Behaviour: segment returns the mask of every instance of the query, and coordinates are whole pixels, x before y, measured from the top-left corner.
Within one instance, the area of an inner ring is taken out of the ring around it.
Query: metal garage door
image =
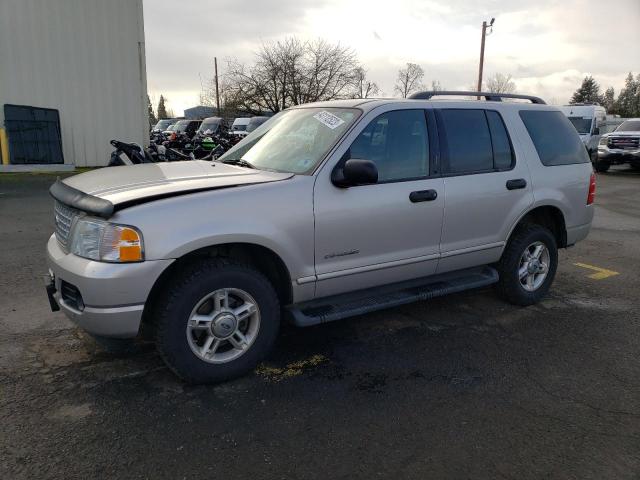
[[[9,140],[10,164],[60,164],[64,163],[62,150],[59,111],[54,109],[4,104],[5,126]]]

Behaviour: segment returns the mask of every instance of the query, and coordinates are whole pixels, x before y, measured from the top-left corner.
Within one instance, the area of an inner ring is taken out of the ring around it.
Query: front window
[[[578,132],[578,133],[582,135],[591,133],[592,118],[588,117],[568,117],[569,121],[571,122]]]
[[[254,168],[302,174],[307,174],[314,170],[331,148],[349,128],[360,114],[360,110],[345,108],[299,108],[282,112],[268,120],[220,158],[220,161],[231,160],[241,160],[250,163]]]
[[[640,120],[627,120],[618,126],[618,128],[614,131],[619,132],[635,132],[640,131]]]
[[[267,121],[269,119],[266,117],[252,117],[247,125],[246,130],[247,132],[251,132],[255,130],[261,125]]]
[[[190,122],[189,120],[182,120],[175,123],[172,130],[175,131],[182,132],[186,131],[187,127],[189,126]]]
[[[237,124],[233,126],[233,130],[236,131],[246,131],[247,127],[247,125],[245,124]]]
[[[343,159],[360,159],[369,160],[375,163],[377,168],[380,182],[398,181],[426,177],[429,173],[429,160],[427,128],[424,110],[399,110],[384,113],[375,118],[358,136],[344,155]]]
[[[217,120],[206,120],[201,123],[199,130],[201,132],[207,132],[205,131],[210,130],[214,133],[217,131],[220,124],[220,120],[216,119]]]
[[[152,128],[155,130],[164,130],[169,126],[171,125],[173,121],[171,120],[163,120],[165,119],[158,121],[156,125]]]

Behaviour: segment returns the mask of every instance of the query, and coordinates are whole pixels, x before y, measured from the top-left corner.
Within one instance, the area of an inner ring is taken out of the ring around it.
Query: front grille
[[[55,200],[54,210],[55,222],[55,232],[56,238],[62,247],[66,250],[68,250],[68,245],[71,228],[74,220],[78,213],[78,211],[63,204]]]
[[[609,137],[608,144],[609,148],[626,149],[637,149],[640,144],[640,137],[635,137],[619,136],[617,137]]]

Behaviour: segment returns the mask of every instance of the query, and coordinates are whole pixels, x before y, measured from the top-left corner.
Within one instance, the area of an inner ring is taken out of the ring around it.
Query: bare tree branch
[[[263,44],[255,54],[255,64],[247,66],[234,59],[228,59],[225,77],[225,101],[231,102],[243,111],[256,114],[267,111],[277,112],[289,106],[318,101],[350,97],[357,83],[356,69],[358,65],[355,53],[349,48],[320,39],[304,42],[292,36],[281,41]]]
[[[512,81],[512,77],[510,74],[506,75],[501,73],[497,73],[487,79],[486,84],[486,88],[489,92],[496,93],[514,93],[516,90],[516,84]]]
[[[420,65],[412,63],[407,63],[405,68],[399,70],[394,90],[403,98],[407,98],[410,94],[423,88],[422,80],[424,76],[424,71]]]

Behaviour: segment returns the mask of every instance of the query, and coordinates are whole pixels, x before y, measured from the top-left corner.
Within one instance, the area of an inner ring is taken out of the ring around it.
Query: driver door
[[[361,120],[362,128],[351,133],[317,177],[314,192],[316,285],[316,298],[425,276],[435,273],[440,251],[439,247],[443,216],[444,196],[443,179],[430,176],[430,164],[429,131],[424,109],[407,108],[386,111],[376,110]],[[340,188],[331,183],[331,172],[339,163],[351,158],[358,158],[374,161],[380,177],[377,184]]]

